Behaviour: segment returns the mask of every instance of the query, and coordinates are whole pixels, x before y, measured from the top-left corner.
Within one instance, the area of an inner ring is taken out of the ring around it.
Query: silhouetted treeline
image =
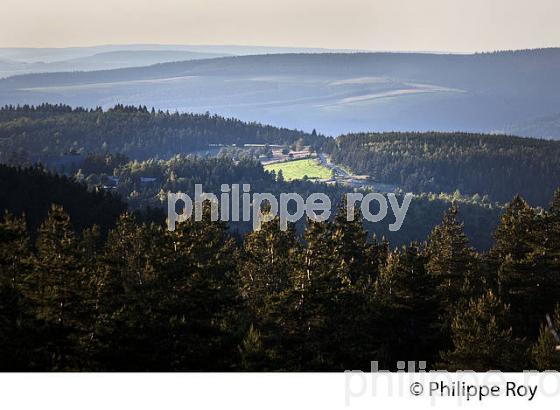
[[[0,212],[8,211],[16,215],[25,214],[29,230],[34,232],[46,217],[52,203],[63,204],[66,210],[72,218],[73,227],[79,231],[96,225],[105,233],[114,225],[119,215],[127,209],[126,205],[116,196],[102,190],[89,190],[85,184],[79,184],[69,178],[50,173],[39,167],[31,168],[17,168],[0,165]]]
[[[405,190],[416,192],[453,192],[457,190],[466,194],[489,195],[491,200],[505,202],[517,194],[521,194],[533,205],[546,206],[548,200],[560,182],[560,142],[515,137],[511,136],[457,133],[381,133],[379,134],[354,134],[338,137],[335,145],[330,147],[333,161],[346,166],[360,174],[367,174],[379,181],[396,184]]]
[[[543,325],[546,313],[560,323],[560,244],[560,191],[546,212],[535,210],[518,196],[508,205],[495,232],[495,244],[488,253],[478,253],[470,246],[454,204],[424,242],[393,249],[387,241],[368,240],[359,215],[348,223],[344,205],[329,223],[309,223],[302,237],[292,228],[280,232],[277,220],[264,224],[262,230],[245,235],[241,244],[233,240],[223,222],[209,222],[209,209],[203,222],[186,221],[172,233],[159,225],[138,223],[130,214],[123,214],[105,241],[95,227],[77,235],[67,214],[56,205],[39,228],[35,242],[29,238],[24,220],[6,214],[0,226],[0,361],[1,370],[216,371],[242,370],[331,371],[370,368],[370,361],[377,359],[384,368],[394,369],[398,360],[427,360],[429,368],[487,370],[560,369],[560,359],[553,336]]]

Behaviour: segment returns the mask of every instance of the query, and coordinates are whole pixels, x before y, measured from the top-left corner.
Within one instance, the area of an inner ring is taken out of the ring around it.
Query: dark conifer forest
[[[507,202],[517,194],[523,195],[532,205],[545,207],[560,181],[560,142],[502,135],[456,133],[403,133],[353,134],[341,136],[335,139],[318,134],[285,129],[210,115],[172,113],[140,107],[118,105],[109,110],[76,108],[63,105],[44,104],[39,106],[6,106],[0,109],[0,162],[21,166],[40,162],[66,172],[88,155],[120,155],[132,160],[169,159],[177,154],[195,153],[222,146],[257,144],[291,145],[300,142],[332,156],[333,161],[359,174],[366,174],[378,182],[393,184],[406,191],[417,193],[453,193],[457,191],[467,195],[487,196],[490,201]]]
[[[318,138],[310,134],[253,123],[245,123],[235,119],[230,119],[208,114],[183,114],[149,110],[145,107],[139,107],[118,105],[106,111],[99,108],[95,109],[73,108],[63,105],[44,104],[39,106],[7,106],[0,109],[0,161],[8,161],[15,156],[21,156],[34,162],[48,160],[68,153],[120,153],[132,159],[167,158],[176,154],[206,149],[210,144],[223,145],[251,143],[272,144],[290,144],[303,137],[310,143]]]
[[[318,371],[369,370],[371,361],[379,361],[379,367],[394,370],[398,361],[426,361],[429,369],[489,371],[560,370],[560,361],[551,327],[560,328],[560,143],[501,135],[414,133],[348,135],[336,138],[207,115],[178,114],[120,105],[109,110],[43,105],[0,109],[0,251],[0,371]],[[203,221],[187,220],[168,232],[164,214],[166,192],[191,192],[195,184],[202,184],[207,192],[218,192],[221,184],[250,183],[257,192],[327,193],[337,206],[328,222],[304,220],[281,232],[278,219],[267,222],[256,232],[241,224],[210,220],[210,209],[206,206]],[[397,187],[397,195],[412,191],[415,195],[402,230],[391,233],[385,225],[366,222],[357,210],[353,221],[348,221],[344,194],[360,189],[308,180],[285,181],[283,176],[265,171],[258,159],[270,146],[306,145],[311,152],[329,155],[335,165]],[[259,144],[259,148],[239,155],[230,152],[246,144]],[[198,154],[218,149],[219,155]]]
[[[472,248],[457,215],[457,207],[452,205],[425,241],[394,248],[386,241],[368,237],[359,217],[348,223],[344,206],[331,222],[308,222],[302,236],[292,228],[280,232],[277,220],[266,223],[260,231],[248,233],[241,240],[229,234],[224,222],[210,222],[208,211],[205,221],[181,223],[173,233],[154,223],[141,223],[131,214],[123,213],[105,237],[96,226],[77,232],[68,214],[59,205],[54,205],[31,239],[25,219],[6,213],[0,226],[0,339],[0,362],[3,370],[34,371],[340,371],[348,369],[368,370],[372,359],[392,370],[398,360],[427,360],[429,368],[519,371],[527,369],[560,369],[553,336],[544,325],[547,313],[560,324],[558,275],[560,260],[560,191],[549,209],[541,213],[516,196],[506,207],[495,233],[495,243],[489,252],[479,253]]]
[[[431,133],[403,133],[355,134],[338,137],[331,149],[334,161],[347,166],[358,173],[367,174],[383,182],[388,181],[396,184],[405,190],[417,192],[452,192],[456,190],[466,194],[489,195],[494,201],[507,202],[516,194],[522,194],[527,200],[536,205],[545,206],[560,181],[560,142],[501,135],[493,135],[458,133]]]

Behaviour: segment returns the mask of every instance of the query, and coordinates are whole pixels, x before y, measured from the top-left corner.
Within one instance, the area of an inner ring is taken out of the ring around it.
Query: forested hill
[[[346,75],[359,76],[383,76],[391,73],[397,78],[407,78],[422,81],[437,82],[450,87],[475,87],[479,89],[490,87],[494,89],[509,87],[512,81],[523,79],[543,85],[543,81],[557,78],[555,71],[560,61],[560,48],[548,48],[530,50],[504,51],[491,53],[465,54],[393,53],[388,52],[330,53],[311,54],[307,53],[269,54],[260,55],[224,57],[200,60],[179,61],[112,70],[85,71],[25,74],[6,78],[0,81],[0,89],[16,89],[20,87],[53,86],[95,84],[101,81],[110,82],[162,79],[173,77],[207,75],[220,76],[241,75],[248,76],[264,74],[275,75],[309,75],[342,77]],[[517,90],[531,90],[529,84],[520,84]],[[537,79],[536,73],[546,77]],[[558,84],[550,84],[557,90]]]
[[[539,212],[517,197],[506,208],[495,231],[495,244],[489,252],[479,253],[472,249],[453,206],[423,244],[414,243],[396,250],[387,242],[368,237],[358,216],[349,222],[346,209],[341,207],[332,221],[309,223],[301,237],[292,229],[280,231],[278,218],[264,223],[261,230],[249,233],[239,242],[229,234],[223,221],[211,222],[208,208],[203,221],[188,220],[171,233],[156,224],[143,224],[125,213],[104,240],[92,232],[76,236],[71,227],[72,220],[61,207],[54,207],[40,226],[33,242],[25,230],[25,220],[7,215],[0,220],[0,371],[338,371],[368,368],[373,359],[383,368],[394,370],[396,361],[425,361],[428,370],[521,371],[525,369],[560,370],[553,334],[544,325],[548,313],[552,323],[560,324],[559,298],[560,192],[547,212]]]
[[[533,205],[546,206],[553,192],[560,184],[560,142],[499,135],[457,133],[382,133],[350,134],[333,139],[320,135],[236,120],[208,114],[181,114],[120,105],[108,110],[77,108],[61,105],[44,104],[39,106],[5,107],[0,110],[0,162],[16,165],[29,165],[38,161],[71,169],[72,161],[81,161],[89,154],[120,154],[132,160],[143,160],[153,158],[167,159],[176,155],[208,150],[212,146],[254,143],[260,144],[290,145],[299,141],[331,155],[334,162],[347,167],[356,173],[369,175],[378,182],[396,185],[406,191],[416,192],[452,193],[457,190],[466,195],[488,195],[491,201],[507,202],[520,193]]]
[[[15,155],[19,158],[27,156],[32,162],[71,153],[121,153],[132,159],[143,159],[157,157],[170,157],[178,153],[186,153],[207,148],[211,144],[222,144],[226,145],[250,143],[265,144],[292,144],[302,137],[308,141],[320,140],[320,137],[298,131],[279,128],[206,114],[181,114],[150,110],[145,107],[131,107],[120,105],[108,110],[75,108],[63,105],[44,104],[36,107],[28,106],[17,107],[7,106],[0,110],[0,162],[6,162]]]
[[[105,233],[113,227],[120,214],[126,210],[126,205],[115,196],[103,191],[91,192],[85,185],[76,183],[72,179],[46,172],[40,168],[33,168],[21,169],[0,165],[0,215],[7,211],[17,216],[24,215],[27,222],[27,227],[31,232],[35,231],[46,217],[53,204],[63,206],[71,217],[73,228],[79,232],[86,228],[91,228],[95,225]]]
[[[357,173],[369,175],[378,181],[396,184],[405,190],[416,192],[452,192],[457,190],[465,194],[489,195],[492,200],[506,202],[517,194],[521,194],[530,202],[536,205],[546,206],[552,194],[560,182],[560,142],[515,137],[511,136],[456,133],[371,133],[340,136],[331,148],[333,161],[348,167]]]

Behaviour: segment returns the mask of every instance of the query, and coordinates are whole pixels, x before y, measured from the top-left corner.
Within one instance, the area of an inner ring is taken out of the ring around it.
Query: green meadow
[[[268,171],[274,171],[278,174],[281,169],[284,179],[289,181],[292,180],[302,179],[306,176],[310,179],[328,179],[332,177],[332,171],[321,164],[318,159],[301,159],[299,160],[295,160],[265,165],[264,169]]]

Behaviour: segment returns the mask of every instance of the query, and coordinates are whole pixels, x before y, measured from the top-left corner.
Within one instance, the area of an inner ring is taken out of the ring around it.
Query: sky
[[[143,43],[225,45],[224,44],[358,49],[363,50],[468,52],[560,46],[560,0],[25,0],[2,0],[0,6],[0,47],[56,47]]]

